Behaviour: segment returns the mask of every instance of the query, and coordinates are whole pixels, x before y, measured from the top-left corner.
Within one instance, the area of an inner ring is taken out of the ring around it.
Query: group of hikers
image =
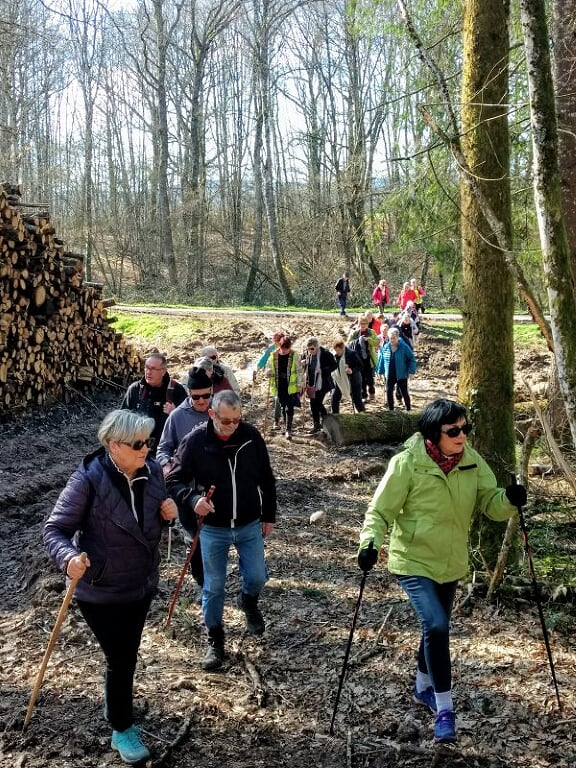
[[[228,557],[232,546],[237,550],[241,585],[236,604],[244,614],[247,632],[261,637],[266,627],[258,600],[269,577],[264,543],[274,530],[277,508],[275,477],[265,440],[258,428],[244,419],[238,381],[213,347],[205,347],[189,371],[186,388],[169,375],[165,356],[153,353],[146,358],[143,377],[129,387],[119,408],[107,414],[98,429],[99,449],[84,458],[61,493],[44,526],[43,539],[50,556],[69,581],[77,582],[75,597],[79,611],[96,638],[105,657],[104,714],[112,729],[111,746],[128,765],[147,760],[150,754],[133,719],[133,684],[144,623],[159,582],[161,530],[178,520],[189,538],[198,544],[191,572],[202,589],[202,614],[207,646],[200,664],[205,671],[217,670],[226,662],[224,612]],[[374,567],[389,531],[388,570],[396,575],[422,625],[412,697],[434,713],[434,740],[452,743],[456,738],[449,644],[450,618],[458,582],[467,572],[467,536],[474,509],[496,520],[505,520],[526,500],[526,490],[518,484],[501,490],[485,460],[466,443],[470,428],[464,406],[442,398],[423,408],[416,433],[392,460],[369,505],[359,537],[358,564],[364,575]],[[323,397],[332,390],[332,409],[337,411],[340,400],[348,391],[358,412],[374,394],[366,360],[375,368],[381,357],[386,377],[401,386],[407,409],[411,406],[405,381],[415,369],[414,353],[395,325],[387,327],[385,344],[364,313],[347,338],[335,341],[332,353],[311,336],[302,355],[294,353],[291,337],[278,330],[257,364],[269,377],[287,433],[291,432],[293,411],[303,391],[309,400],[315,431],[324,415]]]

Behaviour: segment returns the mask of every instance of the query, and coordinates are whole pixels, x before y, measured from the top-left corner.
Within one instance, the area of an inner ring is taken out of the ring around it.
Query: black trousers
[[[136,602],[113,604],[97,604],[84,601],[77,601],[79,610],[95,636],[104,654],[106,662],[104,699],[107,718],[114,731],[123,731],[133,725],[133,683],[140,643],[145,622],[152,600],[152,594],[141,600]]]
[[[405,404],[405,407],[407,411],[411,410],[411,401],[408,389],[408,379],[396,379],[395,372],[390,371],[386,382],[387,400],[388,410],[394,410],[394,391],[396,384],[397,384]]]

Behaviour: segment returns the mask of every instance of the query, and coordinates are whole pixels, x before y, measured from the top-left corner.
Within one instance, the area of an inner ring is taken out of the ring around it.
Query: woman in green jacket
[[[434,737],[437,742],[456,742],[455,716],[452,697],[451,662],[449,644],[449,624],[458,581],[468,572],[468,537],[473,514],[477,510],[492,520],[502,521],[512,516],[518,506],[526,503],[526,489],[520,485],[511,485],[504,489],[499,488],[492,470],[477,452],[466,444],[470,430],[465,407],[451,400],[439,399],[425,406],[418,423],[419,431],[407,441],[405,450],[393,457],[368,507],[360,537],[358,565],[365,573],[375,565],[387,531],[391,529],[388,556],[388,570],[397,576],[421,624],[421,635],[413,700],[429,707],[435,714]]]

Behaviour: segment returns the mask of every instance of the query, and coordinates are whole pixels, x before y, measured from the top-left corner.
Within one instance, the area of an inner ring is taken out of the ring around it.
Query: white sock
[[[453,700],[451,690],[446,692],[440,692],[442,693],[435,692],[435,696],[437,711],[439,713],[446,710],[450,711],[454,710]]]
[[[424,673],[417,668],[416,679],[416,688],[417,692],[421,692],[432,686],[432,681],[430,676],[428,673]]]

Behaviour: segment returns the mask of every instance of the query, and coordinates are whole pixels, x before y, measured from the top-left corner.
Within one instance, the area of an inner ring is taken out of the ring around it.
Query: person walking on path
[[[79,579],[74,596],[81,614],[97,639],[106,659],[105,684],[105,715],[113,730],[111,745],[124,762],[131,764],[146,760],[150,755],[133,723],[133,682],[144,624],[159,581],[159,546],[163,527],[177,516],[177,507],[172,499],[168,499],[161,467],[149,454],[149,439],[155,425],[154,420],[144,415],[120,409],[109,413],[103,420],[98,431],[98,437],[103,447],[86,457],[72,475],[57,501],[44,527],[43,538],[48,553],[68,579]]]
[[[200,351],[198,357],[208,357],[213,363],[216,369],[220,368],[229,384],[231,389],[240,394],[241,388],[239,383],[230,365],[221,360],[219,353],[216,347],[212,345],[203,347]]]
[[[186,390],[182,385],[169,375],[167,368],[167,359],[163,354],[155,353],[148,356],[145,361],[144,377],[129,386],[119,407],[151,417],[154,421],[154,428],[150,437],[154,442],[151,448],[152,456],[154,453],[169,414],[187,398]]]
[[[189,397],[169,415],[163,430],[156,456],[163,469],[165,477],[170,470],[173,458],[178,446],[185,436],[199,425],[207,422],[209,418],[208,412],[212,395],[212,382],[204,369],[192,367],[189,371],[187,385]],[[197,584],[202,588],[204,580],[201,550],[201,546],[197,544],[190,563],[190,571]],[[186,532],[184,537],[187,547],[191,546],[192,538]]]
[[[200,424],[204,423],[209,419],[208,411],[212,394],[212,381],[204,369],[193,367],[189,370],[187,384],[188,398],[170,413],[165,424],[155,456],[163,468],[165,475],[169,471],[171,462],[178,446],[187,433]]]
[[[277,508],[275,480],[264,439],[256,428],[242,420],[240,397],[234,391],[226,390],[215,395],[209,412],[210,420],[187,435],[177,449],[172,468],[166,479],[169,493],[178,505],[180,523],[191,532],[196,525],[196,515],[202,519],[200,538],[204,571],[202,610],[209,644],[201,666],[206,670],[215,670],[222,666],[225,656],[225,637],[223,619],[227,566],[230,547],[234,546],[238,554],[242,587],[236,603],[245,613],[247,632],[260,636],[266,627],[258,605],[260,593],[268,579],[263,540],[272,533]],[[208,500],[205,495],[213,485],[213,493]]]
[[[374,305],[378,307],[379,313],[383,314],[385,308],[390,302],[390,291],[385,279],[381,279],[375,286],[372,293],[372,301]]]
[[[286,334],[282,331],[277,331],[272,334],[272,342],[263,352],[256,365],[256,370],[253,375],[253,385],[255,384],[256,380],[257,371],[266,369],[271,355],[279,349],[281,341]],[[280,421],[282,416],[282,409],[277,396],[274,399],[274,429],[278,429],[280,425]]]
[[[351,290],[349,276],[349,271],[344,271],[342,275],[335,284],[335,288],[340,309],[340,317],[346,317],[346,308],[348,299],[351,298]]]
[[[292,439],[294,408],[300,405],[299,393],[302,387],[301,372],[297,357],[292,347],[292,341],[290,337],[284,335],[278,348],[269,358],[267,374],[270,378],[270,385],[271,395],[277,398],[280,405],[286,439]]]
[[[332,375],[335,387],[332,392],[331,411],[335,414],[339,413],[341,400],[346,399],[351,400],[356,412],[365,412],[365,407],[362,397],[362,363],[355,352],[348,348],[342,340],[335,340],[333,347],[337,366]]]
[[[415,373],[417,365],[415,356],[411,347],[400,337],[400,333],[397,327],[391,327],[388,331],[388,341],[380,350],[376,370],[376,374],[384,374],[386,382],[386,390],[388,411],[394,410],[394,394],[395,386],[399,389],[407,411],[411,411],[411,400],[408,388],[409,377]]]
[[[368,400],[373,401],[375,398],[375,388],[374,371],[377,361],[380,342],[377,334],[369,326],[369,319],[367,315],[361,315],[358,320],[357,328],[353,328],[348,337],[347,344],[357,355],[362,363],[362,397],[364,401]]]
[[[435,714],[434,737],[436,742],[455,742],[457,737],[452,687],[451,661],[449,644],[450,620],[458,582],[468,573],[468,536],[473,516],[477,511],[493,520],[503,521],[513,516],[517,506],[526,503],[526,489],[520,485],[510,485],[506,489],[498,488],[495,476],[485,460],[466,443],[470,428],[465,407],[451,400],[437,399],[423,409],[418,424],[419,431],[406,442],[404,450],[393,457],[368,506],[360,536],[358,565],[366,574],[374,565],[389,530],[388,570],[395,575],[406,594],[421,625],[421,631],[413,696],[415,702],[426,706]]]
[[[310,337],[306,343],[306,355],[303,361],[305,373],[305,382],[306,392],[310,405],[310,409],[313,421],[313,426],[310,431],[310,435],[319,432],[322,426],[322,421],[327,412],[323,402],[325,397],[334,387],[331,373],[336,369],[337,363],[332,354],[326,349],[320,346],[317,337]]]

